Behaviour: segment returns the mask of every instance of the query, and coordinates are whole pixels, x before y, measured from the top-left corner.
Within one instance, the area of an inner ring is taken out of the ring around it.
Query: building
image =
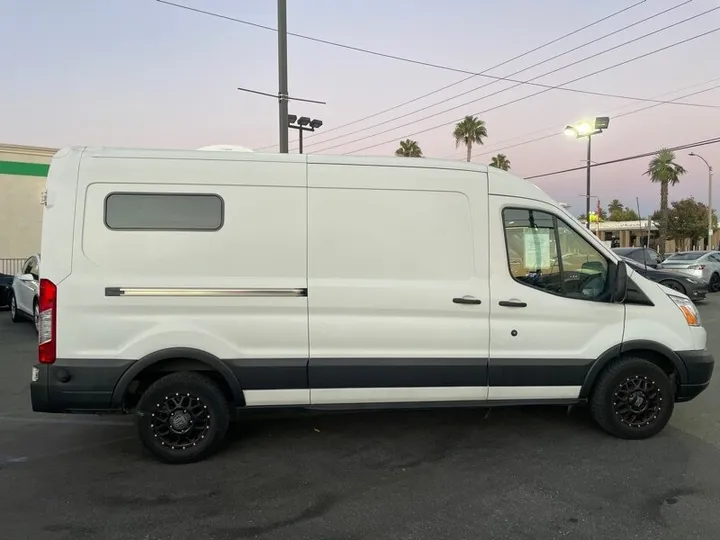
[[[39,252],[41,235],[42,209],[41,198],[45,185],[51,159],[57,149],[4,144],[0,144],[0,272],[14,273],[21,262],[31,254]]]

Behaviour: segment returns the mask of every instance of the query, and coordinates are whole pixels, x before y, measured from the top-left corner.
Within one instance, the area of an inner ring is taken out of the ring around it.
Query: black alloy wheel
[[[590,408],[592,417],[600,427],[609,433],[621,438],[630,439],[644,439],[659,433],[668,422],[674,409],[674,389],[669,375],[656,364],[642,358],[624,357],[613,362],[601,372],[590,396]]]
[[[142,395],[137,407],[139,435],[145,447],[157,458],[163,462],[177,464],[197,462],[213,454],[219,449],[228,428],[230,415],[228,402],[222,391],[212,379],[196,372],[175,372],[158,379]]]

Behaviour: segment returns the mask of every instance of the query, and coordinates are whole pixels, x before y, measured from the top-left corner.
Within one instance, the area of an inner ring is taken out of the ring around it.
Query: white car
[[[30,257],[24,262],[20,273],[15,276],[12,282],[9,301],[11,318],[13,322],[20,322],[28,319],[33,321],[37,331],[39,312],[38,308],[40,261],[40,254],[35,254]]]

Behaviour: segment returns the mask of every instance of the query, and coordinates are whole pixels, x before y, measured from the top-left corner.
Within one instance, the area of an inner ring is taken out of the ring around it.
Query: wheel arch
[[[122,408],[127,394],[133,382],[138,380],[144,374],[153,373],[157,380],[163,373],[169,373],[181,371],[203,371],[215,373],[219,379],[218,381],[231,399],[235,405],[244,405],[244,396],[242,387],[230,368],[214,355],[198,349],[177,347],[165,349],[151,353],[134,363],[123,373],[114,389],[111,403],[114,408]]]
[[[687,369],[680,357],[670,348],[660,343],[650,340],[631,340],[615,346],[606,351],[593,363],[586,376],[579,397],[583,399],[588,398],[600,373],[614,360],[625,355],[630,355],[640,357],[657,365],[666,371],[678,372],[678,384],[687,379]]]

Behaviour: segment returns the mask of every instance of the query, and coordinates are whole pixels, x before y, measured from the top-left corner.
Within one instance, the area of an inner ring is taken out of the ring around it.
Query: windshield
[[[694,260],[698,259],[705,255],[708,252],[702,252],[697,251],[693,252],[685,252],[672,254],[665,260],[667,261]]]

